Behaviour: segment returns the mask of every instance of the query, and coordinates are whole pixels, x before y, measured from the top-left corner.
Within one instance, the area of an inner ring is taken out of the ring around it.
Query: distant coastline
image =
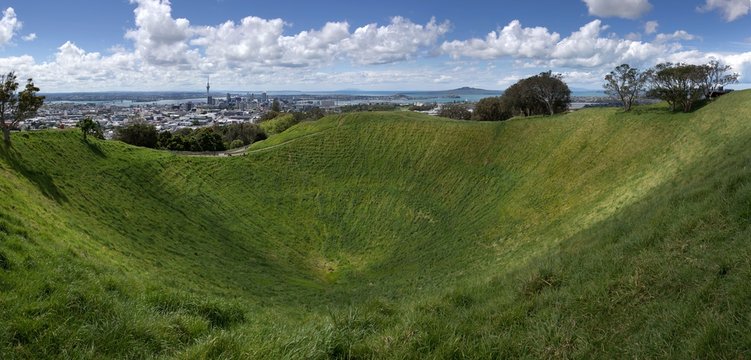
[[[374,102],[386,102],[404,104],[409,104],[417,102],[431,103],[468,102],[476,102],[483,98],[502,95],[503,91],[499,90],[490,90],[465,87],[456,89],[437,91],[376,91],[354,90],[326,91],[272,91],[266,92],[267,96],[283,99],[304,99],[319,100],[324,99],[336,101],[341,104],[352,104]],[[88,92],[50,93],[44,94],[48,103],[79,103],[128,107],[142,105],[175,105],[188,102],[196,104],[205,103],[207,95],[205,92],[188,92],[166,91],[164,92]],[[211,97],[222,98],[229,94],[233,96],[259,96],[265,92],[245,91],[211,91]],[[576,97],[605,97],[602,91],[582,90],[571,93]]]

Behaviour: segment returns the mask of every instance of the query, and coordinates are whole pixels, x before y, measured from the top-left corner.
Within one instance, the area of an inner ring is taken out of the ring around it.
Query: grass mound
[[[520,119],[499,123],[458,122],[403,112],[341,115],[301,124],[252,147],[246,157],[191,158],[109,142],[83,142],[76,131],[28,133],[14,137],[14,147],[3,150],[0,164],[0,352],[10,358],[71,357],[295,358],[552,357],[751,357],[751,260],[751,120],[751,92],[736,92],[691,114],[671,114],[662,106],[642,107],[629,114],[612,109],[593,109],[555,117]]]

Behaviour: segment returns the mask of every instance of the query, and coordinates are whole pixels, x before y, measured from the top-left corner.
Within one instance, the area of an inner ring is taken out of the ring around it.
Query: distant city
[[[433,115],[437,114],[443,105],[451,103],[464,103],[471,106],[482,98],[499,96],[503,91],[478,89],[467,87],[443,91],[413,91],[399,92],[350,90],[326,92],[305,92],[291,91],[265,92],[211,91],[211,83],[206,83],[206,92],[107,92],[85,93],[45,93],[45,104],[35,117],[25,122],[22,127],[27,130],[74,127],[81,118],[90,117],[101,125],[107,138],[113,137],[115,129],[135,119],[142,119],[152,124],[160,131],[175,131],[185,128],[195,128],[236,123],[257,123],[270,109],[275,100],[283,111],[292,112],[308,111],[317,108],[329,113],[339,113],[344,107],[358,105],[381,105],[422,106],[426,104],[436,104],[431,110],[426,112]],[[608,106],[613,102],[602,93],[594,91],[576,91],[572,100],[572,110],[588,106]]]

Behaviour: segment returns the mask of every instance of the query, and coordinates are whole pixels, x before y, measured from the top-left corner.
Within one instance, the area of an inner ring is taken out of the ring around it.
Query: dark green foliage
[[[666,101],[673,111],[679,110],[685,112],[689,112],[695,109],[697,103],[703,99],[710,100],[726,85],[736,83],[739,75],[735,73],[728,73],[732,68],[717,61],[713,60],[703,65],[663,63],[659,64],[652,70],[651,87],[648,95]]]
[[[200,128],[195,131],[193,135],[199,148],[191,151],[202,151],[206,152],[223,151],[227,149],[222,139],[222,137],[219,133],[215,132],[213,128],[206,127],[204,128]]]
[[[85,141],[87,140],[87,136],[90,135],[98,139],[104,139],[104,137],[101,126],[100,124],[89,117],[87,117],[82,119],[77,123],[77,127],[81,130],[83,139]]]
[[[429,111],[434,109],[438,106],[437,105],[436,103],[426,103],[428,104],[418,105],[410,105],[408,109],[411,111]]]
[[[12,71],[0,77],[0,127],[3,131],[4,145],[9,146],[11,142],[10,131],[16,128],[19,123],[34,116],[39,108],[43,105],[45,97],[37,95],[40,89],[34,85],[33,80],[29,77],[23,91],[17,93],[19,85],[16,74]]]
[[[262,129],[254,124],[244,123],[221,126],[217,126],[193,130],[189,128],[184,128],[172,133],[165,131],[159,134],[158,148],[162,149],[176,151],[207,152],[222,151],[228,149],[240,147],[265,139],[266,135]]]
[[[567,85],[562,80],[562,75],[548,71],[532,77],[520,80],[505,91],[501,98],[505,108],[510,110],[514,115],[530,116],[535,115],[551,115],[567,111],[570,104],[570,98],[571,92]]]
[[[378,103],[376,104],[363,104],[349,105],[341,106],[340,109],[341,113],[364,112],[389,111],[393,111],[401,109],[398,104],[386,103]]]
[[[158,134],[154,125],[150,124],[143,119],[137,119],[132,119],[127,125],[117,128],[115,132],[115,139],[119,140],[132,145],[150,148],[156,148],[158,144]]]
[[[505,100],[500,97],[491,97],[482,99],[476,104],[473,116],[473,120],[488,121],[501,121],[506,120],[512,117],[511,106],[507,105]]]
[[[605,78],[604,90],[606,94],[622,103],[625,111],[630,111],[635,102],[644,92],[652,75],[651,71],[640,72],[638,69],[630,67],[628,64],[622,64],[609,73]]]
[[[305,121],[315,121],[320,119],[326,115],[326,112],[322,109],[316,107],[308,111],[304,111],[296,112],[292,113],[296,122],[297,123]]]
[[[704,82],[707,76],[707,69],[701,65],[683,64],[663,63],[657,65],[654,69],[654,74],[652,78],[652,87],[648,95],[657,98],[667,102],[673,111],[679,110],[684,112],[688,112],[692,111],[695,103],[705,95]]]
[[[281,106],[278,100],[276,99],[274,99],[271,106],[271,112],[273,112],[278,113],[282,111]]]
[[[472,112],[468,109],[466,105],[457,103],[455,104],[445,104],[440,108],[442,109],[438,112],[438,116],[458,120],[470,120],[472,117]]]

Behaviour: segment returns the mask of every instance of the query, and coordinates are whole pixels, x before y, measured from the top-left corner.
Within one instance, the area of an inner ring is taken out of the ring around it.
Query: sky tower
[[[207,79],[206,90],[207,88],[207,105],[213,105],[213,99],[210,94],[210,75]]]

